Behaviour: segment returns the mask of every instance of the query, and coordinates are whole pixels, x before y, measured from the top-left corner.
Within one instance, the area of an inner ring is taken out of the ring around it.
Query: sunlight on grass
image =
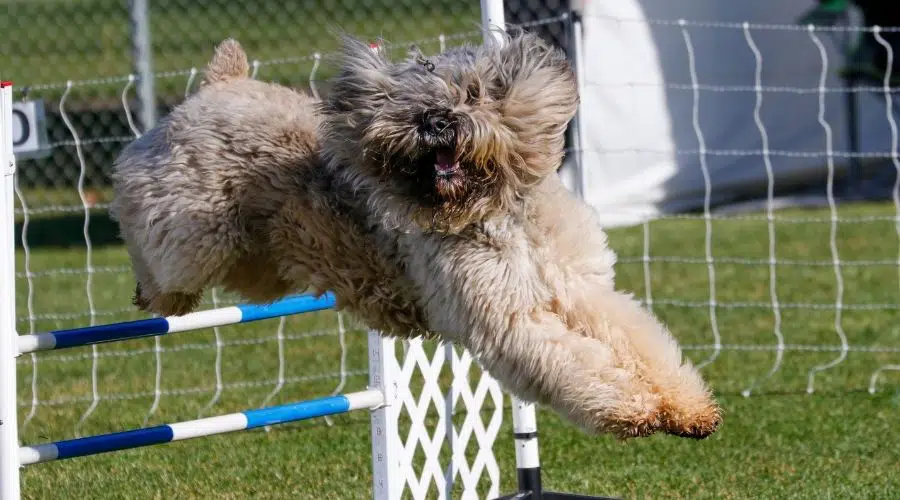
[[[900,330],[896,305],[898,296],[897,241],[891,204],[842,206],[837,242],[844,290],[841,326],[852,349],[843,362],[816,375],[814,395],[805,394],[808,371],[837,357],[840,343],[835,326],[836,278],[829,242],[830,222],[825,211],[780,212],[776,227],[776,287],[785,351],[778,369],[767,379],[776,359],[766,220],[753,216],[714,221],[716,325],[724,348],[704,370],[725,407],[725,423],[720,432],[702,443],[661,436],[627,443],[585,435],[546,410],[541,412],[541,455],[548,489],[643,498],[890,498],[900,494],[900,465],[892,444],[898,437],[899,373],[886,371],[874,396],[865,392],[871,375],[880,365],[900,362]],[[362,498],[369,495],[371,482],[368,417],[363,413],[336,417],[332,427],[319,420],[284,426],[270,432],[252,432],[30,467],[24,471],[27,498],[55,498],[63,490],[67,497],[108,498]],[[173,335],[161,339],[161,404],[148,423],[155,424],[218,414],[259,406],[276,386],[279,370],[276,320],[219,329],[218,334],[210,330]],[[618,286],[642,298],[651,297],[653,310],[668,323],[694,361],[707,360],[714,352],[709,306],[710,290],[704,254],[704,221],[696,218],[675,218],[650,223],[649,277],[645,275],[643,227],[611,230],[611,243],[619,253]],[[91,256],[94,273],[85,273],[86,257],[77,224],[72,245],[37,245],[30,253],[32,307],[28,309],[29,279],[16,281],[20,331],[24,332],[139,318],[129,305],[132,283],[126,254],[114,238],[97,246]],[[95,365],[101,402],[82,428],[84,435],[139,427],[147,416],[155,394],[156,359],[153,338],[99,346]],[[26,444],[69,437],[92,400],[91,373],[95,360],[89,348],[37,355],[36,399],[40,402],[22,436]],[[286,383],[270,404],[330,394],[340,381],[340,350],[333,311],[287,318],[283,333]],[[347,333],[346,392],[366,387],[365,331],[356,325]],[[495,451],[501,465],[504,491],[515,487],[514,457],[508,417]],[[31,412],[33,367],[29,356],[19,360],[20,416]],[[16,266],[23,273],[24,255],[20,250]],[[753,396],[744,399],[740,391],[753,386]],[[88,289],[95,314],[88,314]],[[233,303],[235,297],[220,297],[220,303]],[[217,380],[216,359],[221,365],[221,380]]]

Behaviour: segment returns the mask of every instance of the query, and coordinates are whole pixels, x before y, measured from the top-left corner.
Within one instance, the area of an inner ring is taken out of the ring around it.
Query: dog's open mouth
[[[435,152],[434,166],[436,175],[439,177],[446,177],[454,175],[459,172],[460,168],[459,163],[456,157],[456,151],[451,148],[437,148]]]

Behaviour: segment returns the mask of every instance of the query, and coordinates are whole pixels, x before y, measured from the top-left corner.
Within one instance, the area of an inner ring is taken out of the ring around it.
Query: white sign
[[[50,154],[47,138],[45,115],[42,101],[35,100],[33,101],[18,101],[13,103],[12,131],[13,135],[13,151],[18,159],[43,157]]]

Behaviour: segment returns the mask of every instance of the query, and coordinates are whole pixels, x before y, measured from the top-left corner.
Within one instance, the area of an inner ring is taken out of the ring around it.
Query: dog
[[[217,284],[260,303],[300,290],[333,290],[341,306],[387,334],[406,337],[422,334],[462,344],[503,387],[521,399],[546,404],[583,429],[629,438],[660,432],[703,439],[719,427],[722,414],[708,387],[664,326],[629,295],[614,290],[614,255],[592,209],[566,191],[556,174],[563,157],[563,136],[579,102],[574,77],[563,54],[534,35],[522,33],[478,46],[459,46],[429,59],[414,47],[406,59],[395,63],[365,43],[345,35],[338,74],[326,99],[320,103],[294,91],[249,79],[246,55],[235,41],[222,42],[208,67],[203,87],[152,130],[131,144],[115,163],[113,210],[128,246],[138,285],[135,302],[141,309],[162,314],[182,314],[195,308],[204,289]]]
[[[347,187],[334,184],[321,164],[316,130],[320,120],[314,99],[290,88],[250,79],[248,58],[238,42],[230,38],[219,45],[196,92],[159,121],[157,125],[125,147],[115,161],[112,176],[114,196],[109,209],[126,244],[136,281],[133,303],[141,310],[165,316],[179,316],[197,309],[205,290],[214,285],[239,294],[252,303],[267,303],[291,293],[334,291],[338,308],[352,310],[371,327],[399,336],[411,336],[427,330],[410,285],[396,259],[377,251],[366,227],[365,215],[353,204],[354,194]]]

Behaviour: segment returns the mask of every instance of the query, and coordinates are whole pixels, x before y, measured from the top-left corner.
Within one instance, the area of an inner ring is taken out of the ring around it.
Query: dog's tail
[[[217,46],[212,59],[208,65],[205,73],[203,83],[208,84],[238,78],[244,78],[249,75],[250,67],[247,56],[239,42],[232,38],[228,38],[223,41]]]

